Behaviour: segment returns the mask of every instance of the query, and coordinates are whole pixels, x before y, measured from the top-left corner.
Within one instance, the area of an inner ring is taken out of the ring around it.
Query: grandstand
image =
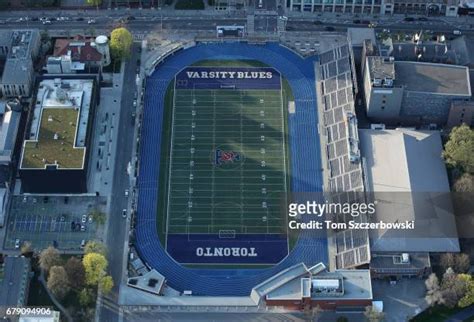
[[[281,262],[268,268],[256,269],[243,269],[235,268],[221,269],[204,267],[197,269],[182,266],[169,254],[160,242],[157,229],[157,196],[163,187],[159,184],[160,168],[157,164],[160,160],[163,138],[163,129],[164,101],[167,89],[177,73],[203,59],[236,60],[257,60],[276,69],[288,82],[295,98],[295,113],[288,117],[288,143],[291,162],[289,168],[291,175],[289,188],[291,192],[313,192],[322,190],[322,178],[319,139],[317,130],[316,91],[314,84],[314,57],[303,59],[295,53],[276,44],[270,44],[257,46],[240,43],[226,43],[222,44],[204,44],[182,50],[162,61],[154,73],[147,79],[145,104],[140,147],[140,171],[138,184],[139,192],[136,232],[136,243],[140,256],[148,266],[155,269],[166,277],[168,285],[178,290],[190,290],[197,295],[249,295],[252,288],[256,285],[286,268],[302,262],[310,267],[320,262],[328,263],[327,242],[325,236],[317,236],[312,230],[301,233],[292,250]]]

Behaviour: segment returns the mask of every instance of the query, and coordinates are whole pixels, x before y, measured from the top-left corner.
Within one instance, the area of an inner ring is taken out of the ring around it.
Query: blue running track
[[[314,67],[315,57],[303,59],[291,51],[277,44],[251,45],[240,43],[226,43],[222,44],[200,45],[181,51],[170,57],[157,67],[153,74],[147,79],[141,139],[140,170],[138,181],[139,196],[137,213],[136,244],[141,258],[150,266],[165,276],[169,286],[178,290],[191,290],[194,295],[207,295],[238,296],[249,295],[253,287],[281,270],[300,262],[311,265],[321,262],[327,264],[328,258],[326,238],[322,238],[320,233],[309,230],[301,233],[296,245],[287,257],[278,264],[270,268],[262,269],[192,269],[181,266],[166,253],[158,238],[156,225],[159,169],[164,101],[166,90],[171,81],[180,70],[198,61],[206,59],[247,59],[258,60],[277,69],[289,82],[295,98],[296,113],[289,116],[289,141],[291,157],[291,192],[320,192],[322,188],[322,179],[319,137],[317,130],[317,117]]]

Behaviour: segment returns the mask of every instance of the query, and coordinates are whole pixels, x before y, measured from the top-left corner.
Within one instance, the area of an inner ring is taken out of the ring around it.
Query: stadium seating
[[[327,240],[311,231],[303,232],[291,253],[279,264],[267,269],[192,269],[181,266],[168,255],[158,239],[156,225],[159,167],[157,163],[160,159],[164,97],[169,83],[181,69],[203,59],[246,59],[259,60],[279,70],[289,82],[295,97],[296,113],[289,116],[289,126],[290,132],[289,141],[291,157],[291,192],[322,191],[322,179],[319,140],[317,129],[316,92],[314,80],[314,58],[303,59],[287,49],[277,44],[271,44],[256,46],[239,43],[225,43],[223,44],[202,44],[182,51],[166,59],[147,80],[144,113],[141,138],[140,169],[138,184],[139,193],[136,232],[136,246],[143,261],[166,277],[168,285],[180,291],[191,290],[196,295],[249,295],[252,287],[287,267],[302,262],[310,266],[320,262],[327,263]]]

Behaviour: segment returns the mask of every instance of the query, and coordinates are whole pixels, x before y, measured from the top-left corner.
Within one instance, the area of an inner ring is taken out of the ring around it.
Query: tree
[[[373,306],[367,306],[365,309],[364,315],[369,322],[380,322],[384,320],[384,313],[382,312],[377,311]]]
[[[456,192],[474,192],[474,176],[468,173],[464,173],[457,179],[456,180],[453,186],[453,190]]]
[[[21,255],[26,256],[28,256],[32,254],[33,253],[33,249],[32,244],[30,241],[26,241],[22,244],[21,249]]]
[[[76,289],[80,289],[84,287],[85,281],[85,272],[84,267],[81,261],[76,257],[70,257],[67,261],[64,267],[70,284],[72,288]]]
[[[96,209],[90,213],[91,218],[92,216],[93,221],[100,225],[102,225],[104,224],[106,220],[106,214]]]
[[[91,241],[87,242],[84,248],[84,252],[85,254],[94,253],[98,253],[104,255],[102,256],[106,256],[107,251],[106,246],[102,243],[95,241]]]
[[[451,165],[453,167],[462,169],[465,172],[474,173],[474,131],[470,129],[467,125],[463,124],[463,125],[453,128],[449,136],[449,140],[445,145],[443,156],[447,164]]]
[[[466,307],[471,305],[474,304],[474,282],[471,275],[467,274],[458,274],[458,279],[462,280],[466,284],[466,288],[464,296],[459,300],[458,305],[460,307]]]
[[[466,280],[459,278],[457,274],[449,267],[448,270],[444,273],[442,282],[441,287],[442,297],[444,301],[444,304],[450,308],[454,308],[458,303],[461,298],[466,294],[467,288],[467,284]]]
[[[85,276],[86,284],[94,286],[98,285],[99,281],[106,275],[106,270],[108,263],[106,259],[102,254],[94,253],[90,253],[85,255],[83,259],[83,263],[85,271]]]
[[[126,58],[130,56],[131,46],[133,42],[133,38],[131,33],[124,27],[120,27],[113,30],[111,34],[110,47],[111,53],[114,58],[119,59]]]
[[[89,288],[83,288],[79,293],[79,302],[82,306],[86,307],[93,303],[94,303],[95,298],[96,296],[93,290]]]
[[[426,301],[429,306],[433,306],[438,304],[442,304],[445,302],[444,301],[439,283],[439,281],[436,275],[437,274],[432,273],[427,279],[425,282],[425,284],[427,291],[425,298]]]
[[[69,288],[68,278],[65,269],[61,266],[52,266],[50,269],[47,284],[48,289],[52,292],[53,295],[59,299],[63,299],[65,295],[69,292],[70,286]]]
[[[51,267],[55,266],[60,265],[61,262],[60,255],[57,249],[51,246],[49,246],[49,247],[42,251],[39,256],[39,262],[40,268],[47,272]]]
[[[467,273],[470,269],[470,260],[469,255],[468,255],[464,253],[460,253],[455,255],[454,271],[457,273]]]
[[[440,257],[440,265],[443,271],[445,271],[449,268],[453,268],[455,263],[454,254],[452,253],[443,253]]]
[[[103,294],[108,294],[112,289],[114,285],[114,283],[112,277],[109,275],[105,276],[99,281],[99,287]]]
[[[86,3],[90,5],[96,6],[97,11],[99,9],[97,8],[101,5],[102,1],[103,0],[86,0]]]

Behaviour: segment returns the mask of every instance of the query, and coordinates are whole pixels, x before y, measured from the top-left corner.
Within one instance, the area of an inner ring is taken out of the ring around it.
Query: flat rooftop
[[[72,108],[44,108],[42,112],[38,137],[37,141],[26,141],[24,145],[24,153],[21,168],[44,168],[48,165],[57,164],[57,168],[82,168],[85,154],[85,147],[75,147],[75,141],[79,111]]]
[[[29,259],[24,257],[17,257],[7,256],[5,259],[4,264],[0,272],[0,305],[5,306],[23,306],[27,296],[26,297],[25,291],[29,282],[29,272],[30,268]]]
[[[429,254],[425,252],[423,253],[409,253],[409,262],[405,263],[401,261],[401,253],[389,254],[386,253],[382,254],[372,254],[371,260],[370,267],[376,269],[378,268],[383,269],[387,269],[391,268],[396,269],[422,269],[426,267],[430,267],[431,265]]]
[[[59,169],[83,169],[85,163],[87,130],[93,86],[93,80],[87,79],[48,79],[42,81],[39,86],[33,119],[28,139],[24,141],[20,169],[44,169],[50,166],[55,166]]]
[[[471,93],[469,75],[467,67],[463,66],[429,63],[401,61],[395,61],[395,86],[405,86],[406,90],[410,91],[431,93],[449,95],[470,97]]]
[[[367,56],[367,61],[371,79],[383,79],[387,78],[391,79],[395,79],[395,73],[394,62],[389,57],[375,56]]]

